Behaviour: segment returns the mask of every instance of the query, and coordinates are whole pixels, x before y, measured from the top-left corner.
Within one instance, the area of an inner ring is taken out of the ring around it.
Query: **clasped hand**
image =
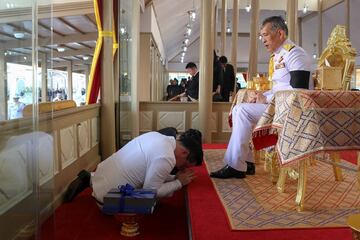
[[[182,186],[184,186],[188,184],[196,177],[194,171],[190,169],[185,169],[181,171],[180,171],[176,174],[176,178],[181,182]]]
[[[263,92],[259,92],[255,91],[256,92],[250,92],[248,95],[248,103],[266,103],[267,101],[266,102],[266,97],[261,93]]]

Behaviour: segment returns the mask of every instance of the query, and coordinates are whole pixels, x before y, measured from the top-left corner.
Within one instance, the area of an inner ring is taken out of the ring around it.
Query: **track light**
[[[246,12],[250,12],[251,8],[251,4],[249,3],[248,3],[245,8]]]
[[[64,52],[65,50],[66,49],[62,47],[58,47],[57,50],[59,52]]]
[[[303,8],[303,13],[306,14],[308,10],[308,6],[305,4]]]
[[[25,33],[23,32],[14,32],[14,34],[13,34],[16,39],[23,39],[25,37]]]

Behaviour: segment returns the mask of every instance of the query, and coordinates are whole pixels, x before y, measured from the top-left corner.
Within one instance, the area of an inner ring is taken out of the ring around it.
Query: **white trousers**
[[[246,172],[247,168],[246,162],[254,162],[253,155],[249,145],[252,135],[253,129],[267,107],[267,104],[247,103],[243,103],[237,105],[233,107],[232,112],[232,120],[233,124],[231,137],[224,157],[224,162],[231,167],[239,171]]]

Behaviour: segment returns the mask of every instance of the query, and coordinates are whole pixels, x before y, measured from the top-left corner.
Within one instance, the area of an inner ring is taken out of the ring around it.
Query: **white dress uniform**
[[[176,162],[174,151],[176,147],[176,141],[174,137],[165,136],[157,132],[151,132],[139,136],[135,138],[118,151],[102,162],[98,165],[96,171],[91,174],[91,182],[93,191],[93,195],[98,201],[103,202],[103,198],[111,188],[115,188],[122,185],[129,184],[136,188],[153,189],[157,189],[157,197],[163,197],[171,194],[182,187],[182,183],[169,173],[175,168]]]
[[[246,162],[254,162],[253,155],[249,145],[252,135],[252,130],[260,118],[267,107],[267,104],[249,103],[243,103],[234,106],[232,110],[232,117],[233,125],[231,137],[224,158],[224,163],[239,171],[246,172],[247,168]],[[273,85],[272,89],[264,93],[264,95],[269,103],[275,92],[282,90],[289,90],[293,89],[290,85],[290,72],[298,70],[310,71],[311,61],[307,53],[302,48],[297,46],[289,40],[285,40],[281,47],[276,50],[273,55],[273,73],[272,77]],[[309,80],[309,89],[313,88],[313,83]]]

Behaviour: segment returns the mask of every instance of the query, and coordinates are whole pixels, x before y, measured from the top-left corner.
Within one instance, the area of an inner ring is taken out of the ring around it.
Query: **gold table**
[[[267,134],[277,132],[278,138],[276,149],[281,170],[278,182],[278,190],[283,191],[285,179],[284,177],[287,167],[292,167],[297,166],[299,169],[297,194],[295,202],[299,211],[303,210],[306,185],[307,159],[311,159],[316,154],[329,152],[332,156],[333,166],[336,181],[342,181],[341,169],[339,167],[339,152],[345,150],[360,150],[360,92],[354,91],[324,91],[294,90],[292,91],[281,91],[277,92],[260,120],[254,130],[254,136],[260,137]],[[358,180],[360,185],[360,154],[358,154]]]

